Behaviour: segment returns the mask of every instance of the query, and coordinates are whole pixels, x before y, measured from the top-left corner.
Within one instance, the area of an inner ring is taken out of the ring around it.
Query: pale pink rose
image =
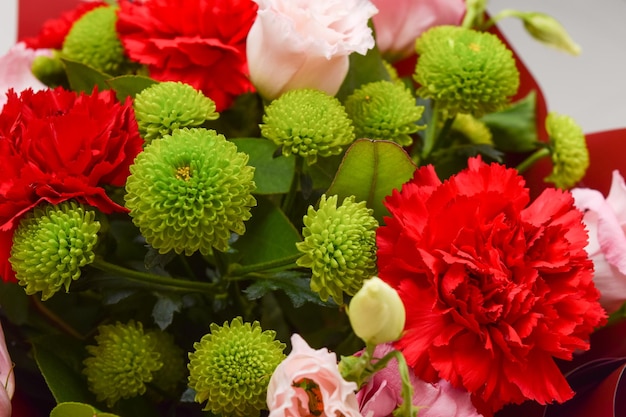
[[[376,36],[376,43],[380,51],[388,60],[395,61],[407,57],[415,53],[415,40],[425,31],[434,26],[443,25],[456,25],[460,24],[465,14],[466,8],[464,0],[371,0],[380,11],[373,19]]]
[[[418,417],[481,417],[471,401],[469,392],[453,387],[449,382],[442,380],[435,384],[425,382],[417,378],[410,368],[409,375],[414,391],[412,403],[419,408]],[[392,359],[385,368],[373,375],[357,394],[361,413],[366,417],[385,417],[392,416],[392,412],[402,403],[402,384],[399,373],[397,360]],[[374,357],[381,358],[393,350],[392,344],[384,344],[376,346]]]
[[[11,402],[15,389],[15,385],[13,369],[13,364],[9,355],[2,326],[0,326],[0,407],[0,417],[10,417],[12,412],[12,406]]]
[[[273,99],[290,90],[301,88],[317,89],[332,95],[336,94],[348,71],[349,63],[349,55],[353,52],[364,54],[375,45],[372,32],[368,25],[368,19],[377,12],[376,7],[368,0],[254,0],[259,6],[256,20],[250,30],[247,40],[247,57],[251,81],[265,99]]]
[[[321,413],[318,417],[335,417],[341,415],[348,417],[361,417],[355,393],[357,387],[356,383],[345,381],[339,373],[336,355],[324,348],[317,350],[311,348],[301,336],[294,334],[291,339],[293,349],[287,357],[275,370],[270,380],[267,395],[267,404],[270,411],[269,417],[295,417],[311,415],[309,407],[310,401],[309,395],[317,399]],[[319,387],[319,393],[307,392],[302,388],[293,385],[304,381],[312,382]]]
[[[585,213],[583,220],[589,232],[589,242],[586,249],[594,264],[594,282],[600,293],[600,303],[609,314],[617,310],[626,300],[626,185],[623,178],[618,171],[613,171],[612,182],[608,197],[604,198],[603,194],[596,190],[581,188],[572,189],[576,207]]]
[[[35,50],[27,48],[23,42],[14,45],[4,56],[0,57],[0,109],[7,100],[6,92],[12,88],[17,92],[30,88],[37,90],[48,88],[31,73],[31,66],[35,58],[40,55],[51,56],[51,51],[46,49]]]

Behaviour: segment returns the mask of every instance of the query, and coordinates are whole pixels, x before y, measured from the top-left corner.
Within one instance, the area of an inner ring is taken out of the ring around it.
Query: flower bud
[[[365,281],[363,286],[354,296],[349,305],[348,314],[351,325],[356,335],[367,343],[378,344],[395,341],[400,337],[405,325],[406,315],[403,303],[395,289],[376,276]]]
[[[589,165],[589,156],[585,136],[582,129],[571,117],[564,115],[560,115],[554,112],[550,112],[546,118],[546,129],[550,138],[550,148],[553,165],[553,171],[544,181],[554,183],[556,187],[563,189],[567,189],[573,186],[583,178]]]
[[[574,42],[565,29],[557,20],[547,14],[535,12],[524,14],[522,18],[524,26],[528,33],[534,38],[543,43],[573,55],[579,55],[581,51],[580,46]]]

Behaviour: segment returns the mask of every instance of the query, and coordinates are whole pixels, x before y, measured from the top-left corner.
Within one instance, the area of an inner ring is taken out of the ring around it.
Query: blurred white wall
[[[0,0],[0,56],[2,55],[15,43],[17,30],[17,4],[18,0]],[[55,0],[47,0],[51,2]]]

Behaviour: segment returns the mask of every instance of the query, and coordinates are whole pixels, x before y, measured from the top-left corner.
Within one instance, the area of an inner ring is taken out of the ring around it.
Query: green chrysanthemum
[[[170,334],[162,331],[155,330],[148,333],[154,339],[154,348],[159,354],[160,359],[163,365],[154,375],[152,383],[164,392],[169,392],[176,389],[184,380],[186,373],[186,369],[185,352],[175,344],[174,339]]]
[[[261,410],[266,408],[266,397],[269,380],[274,370],[284,358],[284,344],[275,339],[275,331],[263,331],[258,322],[244,324],[238,316],[229,326],[226,321],[222,327],[211,323],[211,332],[194,344],[194,352],[189,354],[189,386],[196,391],[195,401],[199,403],[207,402],[204,409],[219,415],[238,417],[258,416]]]
[[[191,86],[180,82],[161,82],[148,87],[135,96],[134,109],[140,133],[147,143],[171,133],[175,130],[186,127],[198,127],[208,120],[215,120],[220,116],[216,111],[215,102]]]
[[[95,338],[97,344],[85,347],[90,356],[83,361],[84,367],[83,372],[87,377],[89,390],[95,394],[98,401],[105,401],[110,408],[119,400],[123,398],[130,398],[144,394],[146,390],[146,384],[152,381],[155,373],[164,366],[156,347],[156,341],[152,335],[144,333],[142,324],[131,321],[127,324],[104,325],[98,326],[98,334]]]
[[[434,99],[438,107],[447,111],[448,116],[453,116],[457,113],[467,113],[477,117],[501,109],[517,91],[519,84],[519,76],[512,53],[495,35],[455,26],[437,26],[422,34],[415,43],[419,57],[414,78],[421,86],[417,92],[421,97]]]
[[[452,131],[460,134],[473,144],[480,144],[493,145],[492,134],[486,124],[480,120],[475,118],[471,115],[459,113],[456,116],[452,125]]]
[[[340,207],[337,207],[338,197],[333,195],[327,199],[323,194],[317,211],[311,205],[303,219],[304,225],[302,232],[304,241],[297,243],[297,249],[304,254],[297,260],[297,265],[312,269],[311,289],[319,294],[321,299],[326,301],[330,295],[338,304],[343,304],[343,292],[353,296],[361,287],[364,279],[370,278],[376,271],[376,258],[375,235],[378,222],[372,215],[373,211],[367,208],[364,202],[355,202],[355,196],[346,197]]]
[[[222,251],[227,250],[231,231],[242,235],[245,231],[244,221],[250,218],[250,208],[257,204],[251,193],[255,188],[253,167],[247,166],[248,155],[237,151],[236,146],[212,130],[197,128],[190,129],[184,128],[151,143],[138,155],[130,168],[131,174],[127,179],[125,200],[133,221],[149,244],[163,253],[173,251],[190,255],[199,250],[204,255],[210,254],[212,247]]]
[[[73,24],[63,43],[62,54],[66,58],[83,63],[103,72],[114,75],[124,73],[129,63],[124,54],[124,49],[116,33],[117,11],[117,6],[102,6],[89,11]]]
[[[42,300],[46,300],[62,288],[67,292],[72,281],[78,279],[81,274],[81,268],[93,262],[95,258],[94,248],[98,240],[99,222],[95,220],[95,213],[85,209],[73,202],[64,202],[56,206],[48,205],[37,207],[23,218],[14,234],[13,243],[9,260],[20,285],[25,286],[25,292],[30,295],[42,291]]]
[[[589,165],[589,156],[584,133],[582,129],[571,117],[551,112],[546,119],[546,127],[550,140],[550,147],[553,166],[553,172],[544,180],[554,183],[557,188],[567,189],[573,186],[583,178]]]
[[[364,85],[353,92],[345,101],[345,108],[354,125],[356,136],[377,140],[388,140],[396,142],[404,147],[413,143],[410,135],[426,127],[417,125],[417,121],[421,118],[424,108],[416,104],[415,99],[410,90],[401,83],[396,83],[389,81],[378,81]]]
[[[60,52],[57,50],[53,50],[51,56],[41,55],[36,56],[31,65],[31,71],[36,78],[48,87],[55,87],[63,84],[67,79],[65,68],[61,60]]]
[[[348,117],[344,108],[337,99],[321,91],[306,89],[300,89],[287,92],[266,107],[263,122],[260,126],[262,135],[282,147],[283,155],[295,154],[305,158],[308,164],[314,164],[318,157],[326,157],[341,153],[344,146],[354,142],[354,129]]]

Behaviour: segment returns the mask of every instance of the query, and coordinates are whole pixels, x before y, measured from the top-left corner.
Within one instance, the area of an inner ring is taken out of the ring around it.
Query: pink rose
[[[585,212],[583,220],[589,232],[589,241],[586,249],[594,264],[594,281],[601,294],[600,299],[601,304],[609,314],[619,309],[626,300],[626,186],[623,178],[617,170],[613,171],[611,187],[607,199],[598,191],[590,189],[578,188],[572,190],[576,207]]]
[[[0,407],[0,417],[10,417],[12,412],[12,406],[11,402],[15,389],[15,385],[13,369],[13,364],[9,355],[2,327],[0,325]]]
[[[376,36],[376,44],[383,55],[392,62],[409,56],[415,53],[415,40],[425,31],[434,26],[443,25],[459,25],[466,11],[465,0],[371,0],[380,11],[373,19]]]
[[[478,417],[482,416],[476,410],[471,401],[469,392],[453,387],[449,382],[442,380],[435,384],[425,382],[417,378],[409,368],[409,376],[414,389],[413,400],[413,405],[420,407],[418,417]],[[359,403],[361,413],[366,417],[389,417],[402,401],[401,391],[402,383],[399,374],[397,361],[394,359],[389,362],[385,368],[375,374],[361,389],[357,394],[357,399]],[[374,353],[375,357],[381,358],[393,350],[392,344],[383,344],[377,346]]]
[[[12,88],[18,92],[30,88],[34,90],[39,90],[48,88],[34,76],[31,71],[31,66],[35,58],[40,55],[51,55],[51,51],[47,49],[43,49],[35,50],[26,48],[25,43],[21,42],[14,45],[4,56],[0,57],[0,106],[3,106],[7,100],[6,92]]]
[[[291,337],[292,351],[282,363],[278,366],[270,379],[267,396],[267,402],[270,412],[269,417],[296,417],[310,415],[315,411],[318,417],[335,417],[341,415],[345,417],[361,417],[355,393],[357,387],[356,383],[345,381],[339,373],[336,355],[325,349],[313,350],[298,333]]]
[[[248,35],[247,42],[247,57],[251,81],[260,93],[267,99],[274,99],[289,90],[300,88],[312,88],[321,90],[331,95],[336,94],[348,71],[349,63],[348,56],[353,52],[364,54],[375,45],[371,30],[368,26],[368,19],[377,12],[376,7],[368,0],[254,0],[259,6],[257,17]]]

